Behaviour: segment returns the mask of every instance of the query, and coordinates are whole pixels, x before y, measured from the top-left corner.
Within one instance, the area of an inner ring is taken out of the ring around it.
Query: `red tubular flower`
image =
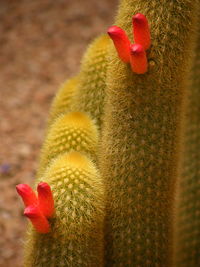
[[[38,185],[37,189],[38,193],[38,199],[40,208],[44,215],[48,218],[52,217],[54,212],[54,201],[52,193],[50,186],[46,183],[44,182],[40,182]]]
[[[133,34],[135,43],[138,44],[142,45],[144,48],[144,50],[147,50],[150,46],[151,42],[150,37],[150,31],[147,18],[143,15],[143,14],[139,13],[135,15],[134,15],[132,20],[133,24]]]
[[[16,189],[19,195],[21,196],[26,207],[24,213],[25,216],[30,219],[35,229],[40,233],[48,233],[50,230],[50,225],[47,219],[47,218],[52,217],[52,216],[54,212],[54,202],[53,197],[50,186],[46,183],[42,182],[38,184],[38,199],[34,192],[31,188],[31,187],[25,184],[20,184],[16,186]]]
[[[129,53],[130,42],[124,30],[119,27],[115,26],[113,26],[109,28],[107,34],[108,32],[108,34],[112,40],[118,53],[118,55],[123,62],[128,63],[130,58]]]
[[[144,74],[147,70],[147,60],[146,53],[142,45],[138,44],[132,44],[130,47],[130,61],[131,67],[133,71],[134,72],[138,74]]]
[[[18,193],[21,197],[23,201],[25,206],[33,205],[38,203],[38,201],[37,197],[35,193],[29,185],[25,184],[20,184],[16,186],[16,189]]]
[[[47,219],[43,214],[40,209],[38,205],[32,205],[25,208],[24,215],[28,218],[29,218],[33,225],[36,230],[40,233],[48,233],[50,231],[50,227],[49,223]]]

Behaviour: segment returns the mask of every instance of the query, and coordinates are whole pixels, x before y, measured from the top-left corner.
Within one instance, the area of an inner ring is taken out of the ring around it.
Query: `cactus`
[[[106,188],[107,200],[107,210],[105,230],[106,236],[106,266],[172,266],[173,262],[174,240],[174,214],[176,186],[178,182],[180,159],[181,158],[183,133],[182,128],[186,94],[186,82],[190,68],[190,64],[194,47],[195,26],[197,17],[197,1],[161,1],[145,1],[123,0],[120,6],[116,24],[121,27],[127,32],[130,39],[132,35],[131,18],[133,14],[140,12],[146,15],[150,24],[152,48],[148,51],[149,70],[146,74],[140,75],[134,74],[128,65],[119,60],[115,51],[110,58],[107,75],[105,122],[100,153],[101,153],[100,171],[102,176],[108,184]]]
[[[73,101],[73,99],[77,90],[78,82],[78,80],[79,82],[78,75],[77,76],[70,79],[63,83],[63,84],[56,95],[56,96],[52,104],[49,117],[48,123],[49,127],[57,117],[58,118],[62,113],[64,114],[70,111]]]
[[[109,266],[175,266],[195,267],[200,264],[199,224],[200,220],[199,204],[200,190],[199,147],[200,99],[199,90],[200,86],[199,73],[199,39],[197,40],[197,26],[199,10],[199,0],[153,1],[121,0],[115,26],[109,28],[108,33],[113,41],[114,46],[108,36],[102,35],[91,44],[83,58],[80,73],[66,83],[59,91],[52,105],[48,128],[48,133],[42,151],[37,181],[45,181],[51,186],[55,204],[55,217],[46,218],[48,227],[44,229],[35,224],[35,229],[30,225],[27,238],[25,266],[89,266],[94,267]],[[40,206],[45,209],[46,197],[42,198],[39,206],[31,206],[26,194],[26,204],[25,215],[35,212],[40,215]],[[29,189],[29,194],[35,199],[33,192]]]
[[[30,227],[28,232],[25,261],[25,266],[48,266],[50,260],[54,266],[103,266],[104,256],[103,225],[105,201],[104,196],[104,186],[98,172],[97,167],[90,161],[96,162],[98,138],[98,131],[96,126],[90,118],[90,110],[84,107],[79,109],[78,99],[77,86],[78,77],[70,80],[59,90],[51,108],[47,136],[42,150],[39,170],[38,173],[38,180],[44,180],[48,182],[53,189],[55,201],[56,218],[50,218],[51,232],[44,234],[39,233]],[[94,106],[96,110],[93,117],[95,121],[101,122],[105,82],[105,65],[108,63],[103,61],[109,40],[106,36],[97,39],[87,53],[93,53],[93,60],[96,66],[91,69],[97,71],[97,76],[94,81],[91,71],[87,71],[87,67],[83,67],[83,71],[89,73],[91,81],[96,84],[92,90],[100,89]],[[84,93],[95,96],[95,91],[89,93],[89,87],[86,86],[86,81],[80,79],[85,87]],[[92,64],[85,55],[85,64],[90,69]],[[102,64],[102,71],[99,72],[99,63]],[[61,194],[63,202],[61,203],[60,196]],[[79,110],[89,113],[87,115]],[[98,51],[97,56],[93,51]],[[82,153],[72,152],[71,151],[78,151]],[[68,199],[71,194],[71,200]],[[67,213],[68,209],[71,213]]]
[[[183,152],[183,158],[182,163],[183,167],[182,172],[182,180],[180,181],[178,199],[178,206],[179,210],[177,218],[177,224],[176,265],[182,267],[188,267],[186,266],[194,267],[200,265],[200,224],[200,166],[199,162],[200,154],[200,104],[199,100],[200,98],[200,18],[198,24],[198,38],[196,44],[195,54],[190,80],[190,84],[188,94],[186,121],[185,146]]]
[[[78,91],[77,89],[73,107],[75,111],[76,110],[82,111],[88,113],[91,117],[91,118],[95,119],[98,127],[101,128],[104,108],[104,100],[106,83],[105,82],[106,78],[107,64],[107,52],[110,44],[110,40],[107,35],[102,35],[95,40],[89,47],[82,61],[82,65],[80,73]]]
[[[51,220],[51,232],[46,234],[42,234],[35,232],[31,227],[29,229],[25,261],[25,266],[103,266],[103,226],[104,212],[103,208],[104,198],[104,188],[98,172],[91,160],[77,152],[71,152],[57,157],[50,165],[44,174],[45,180],[52,187],[55,204],[56,215]]]
[[[89,155],[92,159],[96,158],[96,153],[98,141],[98,132],[94,123],[88,116],[81,112],[71,112],[64,115],[61,114],[58,118],[52,125],[49,130],[43,147],[41,155],[40,166],[38,174],[38,177],[41,177],[45,169],[51,160],[61,153],[67,152],[73,150],[82,152]]]

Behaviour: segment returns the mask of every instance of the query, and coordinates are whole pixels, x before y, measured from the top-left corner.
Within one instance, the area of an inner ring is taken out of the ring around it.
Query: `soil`
[[[106,31],[108,26],[112,25],[117,6],[117,0],[47,0],[0,0],[0,7],[0,113],[0,140],[1,144],[0,153],[0,266],[22,266],[23,247],[27,221],[23,215],[23,205],[15,190],[16,184],[26,183],[32,186],[37,168],[39,152],[43,141],[46,122],[51,101],[61,83],[78,72],[81,58],[87,46],[93,38]]]

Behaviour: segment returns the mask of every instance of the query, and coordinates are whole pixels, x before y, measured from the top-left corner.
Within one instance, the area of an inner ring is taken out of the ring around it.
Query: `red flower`
[[[144,50],[150,49],[149,48],[151,43],[150,36],[150,31],[147,18],[142,14],[140,13],[137,14],[132,17],[133,29],[134,42],[143,46]]]
[[[40,233],[48,233],[50,230],[50,226],[48,221],[49,220],[47,219],[52,217],[54,213],[54,202],[52,192],[50,187],[47,183],[41,182],[38,185],[37,189],[38,193],[38,198],[35,193],[29,185],[25,184],[20,184],[16,186],[16,189],[18,193],[21,197],[26,207],[24,213],[25,216],[30,219],[35,229]]]
[[[38,202],[38,201],[37,197],[35,193],[29,185],[25,184],[20,184],[16,186],[16,189],[18,193],[21,197],[23,201],[25,206],[34,205],[32,204],[37,204]]]
[[[138,74],[142,74],[146,72],[147,70],[147,60],[146,53],[142,45],[138,44],[132,44],[130,47],[130,61],[131,67],[133,71],[134,72]]]
[[[38,193],[38,197],[39,203],[40,208],[45,216],[48,218],[52,217],[52,216],[54,212],[54,202],[53,197],[50,186],[46,183],[44,182],[40,182],[38,185],[37,189]]]
[[[29,218],[33,225],[36,230],[40,233],[48,233],[50,231],[50,227],[49,223],[47,219],[42,212],[39,206],[37,205],[31,205],[27,207],[26,207],[24,211],[24,215],[28,218]]]
[[[130,62],[129,61],[129,52],[130,42],[124,30],[119,27],[115,26],[113,26],[109,28],[107,33],[108,33],[110,37],[113,41],[116,49],[120,58],[126,63]]]
[[[115,26],[113,26],[108,29],[108,33],[114,44],[117,51],[119,57],[123,62],[128,63],[130,62],[131,67],[133,71],[134,72],[138,74],[143,74],[148,71],[147,70],[147,62],[146,51],[150,46],[151,41],[150,40],[150,32],[147,18],[143,15],[143,14],[139,13],[135,15],[134,15],[132,20],[133,24],[133,34],[135,43],[131,44],[124,30],[119,27]]]

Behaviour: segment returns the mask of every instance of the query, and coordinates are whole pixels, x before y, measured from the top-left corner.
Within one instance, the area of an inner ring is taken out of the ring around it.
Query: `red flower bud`
[[[132,20],[133,24],[133,30],[134,42],[143,46],[145,51],[146,50],[150,47],[151,42],[150,37],[150,31],[147,18],[143,15],[144,14],[139,13],[135,15],[134,15]]]
[[[25,208],[24,215],[28,218],[29,218],[37,232],[42,233],[48,233],[50,231],[50,227],[49,223],[47,219],[43,214],[40,209],[38,205],[32,205]]]
[[[129,52],[130,42],[124,30],[119,27],[115,26],[113,26],[109,28],[107,33],[108,33],[114,44],[117,51],[118,55],[123,62],[127,63],[129,62]]]
[[[147,60],[146,53],[142,45],[138,44],[132,44],[130,47],[130,61],[131,67],[133,71],[134,72],[138,74],[144,74],[147,70]]]
[[[37,189],[38,193],[38,199],[40,208],[44,215],[48,218],[52,217],[54,212],[54,201],[52,193],[50,186],[46,183],[44,182],[40,182],[38,185]]]
[[[23,201],[25,206],[33,205],[38,203],[37,197],[35,193],[29,185],[25,184],[20,184],[16,186],[16,189],[18,193],[21,197]]]

